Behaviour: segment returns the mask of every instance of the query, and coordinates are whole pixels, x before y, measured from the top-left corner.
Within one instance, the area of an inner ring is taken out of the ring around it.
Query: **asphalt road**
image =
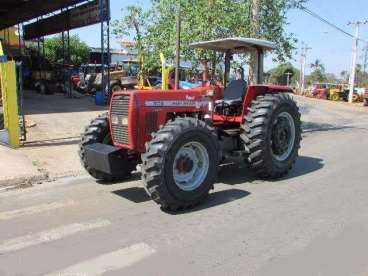
[[[302,113],[304,134],[300,156],[292,172],[285,179],[270,182],[257,180],[245,167],[230,164],[220,169],[219,182],[205,203],[193,210],[174,214],[164,213],[145,194],[138,175],[129,182],[110,185],[98,184],[89,177],[69,178],[31,188],[0,193],[0,275],[87,275],[229,275],[368,275],[368,150],[368,111],[330,102],[298,98]]]

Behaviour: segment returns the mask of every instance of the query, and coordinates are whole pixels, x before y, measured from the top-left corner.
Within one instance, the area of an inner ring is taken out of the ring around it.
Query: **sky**
[[[299,42],[294,46],[300,49],[302,41],[313,49],[308,51],[307,58],[307,65],[318,59],[320,59],[326,68],[327,72],[336,74],[338,77],[343,70],[350,70],[352,46],[352,38],[334,29],[308,14],[300,10],[288,10],[286,32],[294,33]],[[361,21],[368,20],[368,0],[309,0],[305,6],[326,19],[350,33],[354,33],[352,27],[347,25],[349,21]],[[100,29],[99,25],[95,25],[75,30],[71,33],[77,33],[88,45],[100,47]],[[112,19],[120,19],[123,14],[122,9],[128,5],[137,4],[145,8],[149,8],[150,4],[150,0],[111,0],[111,11]],[[368,24],[361,27],[360,33],[360,37],[368,42]],[[272,62],[272,56],[267,56],[265,63],[265,71],[277,65],[277,63]],[[299,69],[299,49],[294,52],[292,63]],[[363,59],[363,54],[362,49],[365,43],[360,42],[359,47],[358,62],[362,63]],[[112,37],[111,47],[115,48],[119,47],[114,38]],[[306,72],[310,72],[309,65]]]

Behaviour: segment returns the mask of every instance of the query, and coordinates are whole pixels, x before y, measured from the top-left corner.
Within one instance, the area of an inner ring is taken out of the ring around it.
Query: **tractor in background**
[[[339,84],[329,84],[328,92],[328,96],[329,100],[336,101],[341,101],[339,100],[348,101],[348,96],[349,92],[346,86],[347,85]]]
[[[365,91],[362,97],[363,98],[363,102],[364,106],[368,106],[368,88],[365,88]]]
[[[136,90],[115,92],[111,98],[109,112],[98,117],[89,124],[82,135],[79,150],[80,159],[84,167],[91,176],[98,180],[113,181],[128,179],[140,163],[143,184],[148,195],[164,209],[173,211],[192,207],[204,201],[217,179],[218,167],[230,157],[239,157],[241,161],[248,163],[249,168],[261,178],[274,179],[285,176],[290,170],[297,159],[301,136],[301,123],[299,110],[296,103],[288,93],[292,93],[292,89],[285,86],[263,85],[263,61],[264,53],[275,48],[274,44],[268,41],[250,38],[229,38],[217,40],[193,43],[191,47],[223,53],[225,61],[224,86],[211,85],[185,90]],[[230,62],[234,54],[243,54],[253,52],[257,54],[255,69],[257,85],[247,85],[246,81],[240,77],[229,82]]]
[[[338,101],[342,100],[347,101],[348,99],[348,91],[345,86],[341,84],[325,83],[314,83],[312,86],[312,93],[311,91],[312,97],[313,97],[321,99],[326,99],[334,101]]]

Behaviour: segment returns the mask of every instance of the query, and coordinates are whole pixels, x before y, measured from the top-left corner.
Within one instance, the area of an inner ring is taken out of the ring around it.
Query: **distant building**
[[[112,64],[117,63],[122,63],[132,61],[138,61],[137,52],[135,48],[134,49],[134,44],[128,44],[132,46],[130,47],[124,47],[122,42],[122,48],[120,49],[110,49],[110,61]],[[102,64],[101,63],[101,48],[99,48],[91,47],[90,58],[90,63]],[[106,52],[104,56],[105,62],[106,64],[107,62],[108,58]]]

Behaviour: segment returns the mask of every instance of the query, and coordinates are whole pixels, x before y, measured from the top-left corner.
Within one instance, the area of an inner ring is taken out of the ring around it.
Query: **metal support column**
[[[70,33],[69,28],[68,26],[67,35],[67,54],[68,52],[67,59],[67,77],[68,89],[67,94],[69,98],[72,98],[72,91],[71,76],[71,72],[70,68],[71,62],[71,56],[70,39]]]
[[[110,53],[110,8],[108,0],[100,0],[99,4],[100,8],[101,32],[101,76],[102,74],[101,88],[104,94],[107,101],[110,97],[110,61],[111,63]],[[105,53],[107,56],[106,58]]]

